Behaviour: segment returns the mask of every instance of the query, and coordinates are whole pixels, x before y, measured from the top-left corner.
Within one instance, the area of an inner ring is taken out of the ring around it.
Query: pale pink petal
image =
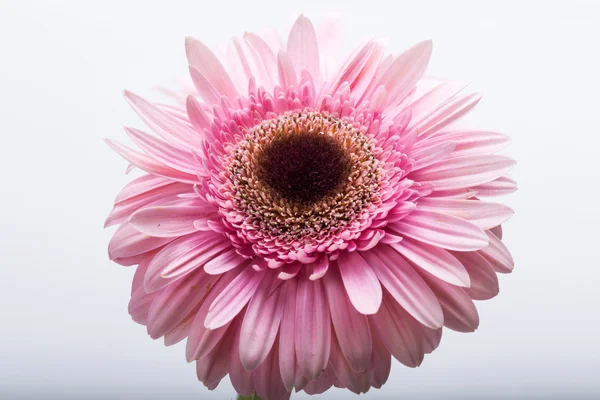
[[[125,127],[126,132],[133,142],[149,155],[158,161],[172,168],[195,175],[201,168],[190,152],[183,151],[177,147],[173,146],[166,142],[145,133],[134,128]]]
[[[279,342],[279,365],[282,381],[287,390],[290,391],[293,389],[295,383],[296,369],[297,364],[295,348],[296,305],[297,283],[295,278],[284,283],[282,289],[286,294],[283,312],[281,318]]]
[[[475,300],[487,300],[496,296],[499,291],[499,284],[497,276],[491,264],[478,252],[455,252],[454,255],[463,265],[468,272],[470,277],[471,283],[470,287],[464,289],[470,297]]]
[[[327,272],[329,267],[329,258],[325,255],[320,255],[316,262],[312,264],[313,270],[312,274],[310,276],[310,280],[314,280],[322,278]]]
[[[265,275],[265,271],[257,272],[250,268],[245,268],[219,295],[212,303],[205,321],[205,327],[209,329],[216,329],[230,321],[239,313],[252,297]]]
[[[461,332],[472,332],[476,330],[479,324],[479,318],[477,310],[471,299],[464,289],[447,283],[440,280],[424,271],[419,272],[432,289],[435,292],[444,313],[444,326],[450,329]]]
[[[466,156],[442,160],[414,172],[409,175],[410,179],[421,182],[428,182],[435,185],[435,190],[445,190],[458,189],[472,187],[481,195],[481,193],[477,186],[490,182],[500,177],[508,172],[516,163],[509,158],[497,155],[475,155],[473,156]]]
[[[390,353],[379,339],[377,335],[373,334],[373,351],[372,364],[369,373],[369,381],[370,385],[378,389],[382,387],[387,382],[391,369],[391,357]]]
[[[350,302],[343,285],[339,273],[334,269],[326,274],[324,278],[324,284],[326,291],[333,325],[340,347],[350,366],[357,372],[365,372],[369,367],[371,362],[372,350],[372,339],[368,320],[366,316],[358,312]]]
[[[312,77],[316,82],[320,82],[319,49],[315,30],[311,21],[302,15],[300,15],[292,27],[288,38],[286,50],[287,54],[298,74],[302,68],[306,68]]]
[[[112,260],[118,258],[135,256],[153,250],[166,244],[172,241],[174,238],[162,238],[149,236],[138,231],[129,223],[123,223],[116,231],[110,241],[108,247],[109,258]]]
[[[199,183],[197,176],[180,171],[167,166],[155,160],[151,157],[145,154],[138,152],[127,147],[118,142],[107,139],[104,141],[114,150],[133,165],[145,171],[158,176],[181,182],[193,184]]]
[[[242,93],[247,89],[249,81],[254,78],[258,86],[266,85],[270,86],[271,81],[259,56],[255,49],[244,39],[238,37],[234,37],[228,42],[227,49],[227,65],[233,76],[239,92]]]
[[[232,248],[225,251],[219,255],[207,262],[204,266],[204,271],[209,274],[214,275],[218,275],[226,272],[232,269],[236,268],[245,263],[249,261],[248,260],[238,255],[235,249]]]
[[[477,191],[477,195],[483,197],[493,197],[507,195],[516,191],[517,190],[517,186],[516,182],[512,179],[506,176],[502,176],[494,180],[474,187],[473,189]]]
[[[223,66],[211,50],[201,42],[193,38],[188,37],[185,41],[185,48],[189,64],[197,69],[208,81],[212,87],[214,87],[218,94],[227,97],[232,101],[237,97],[237,92],[228,74]]]
[[[201,71],[190,64],[189,69],[190,76],[195,87],[199,95],[206,103],[211,104],[218,104],[220,100],[221,96],[217,90],[213,87],[209,80]]]
[[[201,136],[188,125],[181,120],[160,109],[156,106],[140,97],[126,90],[124,93],[125,98],[133,109],[145,123],[167,142],[182,148],[201,148]]]
[[[203,360],[196,362],[197,375],[199,380],[212,391],[227,374],[229,369],[229,361],[235,336],[234,330],[230,328],[218,346]]]
[[[363,256],[371,266],[375,272],[378,278],[394,299],[416,319],[425,325],[434,328],[442,327],[443,321],[443,317],[441,308],[434,294],[423,280],[405,260],[401,256],[386,245],[382,245],[370,251],[363,253]]]
[[[417,82],[423,75],[428,65],[432,50],[432,42],[428,40],[419,43],[408,50],[395,59],[385,74],[377,85],[384,85],[388,91],[391,103],[401,101],[415,86]]]
[[[150,174],[145,174],[137,178],[136,178],[122,188],[115,200],[115,204],[132,198],[162,187],[174,184],[171,180],[158,176]]]
[[[151,261],[145,276],[144,285],[146,291],[153,292],[158,290],[168,285],[200,267],[208,260],[212,258],[221,251],[232,245],[223,237],[210,232],[201,232],[194,234],[178,238],[162,249]]]
[[[260,366],[252,372],[252,376],[257,395],[262,399],[269,400],[287,400],[291,394],[286,389],[282,382],[279,371],[279,355],[278,344],[276,340],[268,356]]]
[[[449,252],[441,248],[405,238],[402,242],[390,245],[394,249],[416,265],[418,267],[445,281],[458,286],[464,286],[466,287],[470,285],[470,279],[467,271],[459,261]]]
[[[499,225],[495,227],[489,229],[489,233],[490,232],[496,236],[497,238],[502,239],[503,234],[503,230],[501,225]]]
[[[417,209],[401,220],[390,224],[390,228],[401,235],[410,237],[421,242],[451,250],[466,251],[477,250],[487,246],[488,242],[485,232],[472,223],[460,218],[449,215],[427,211],[422,211]]]
[[[464,200],[456,199],[434,198],[430,197],[419,200],[417,207],[420,210],[452,215],[461,218],[470,222],[485,230],[494,227],[503,223],[511,217],[514,212],[510,207],[496,203],[492,203],[475,200]]]
[[[345,359],[337,339],[334,334],[332,335],[331,342],[330,364],[336,376],[344,387],[357,394],[366,393],[369,389],[369,379],[367,372],[359,373],[353,370]]]
[[[277,60],[274,53],[268,45],[263,38],[256,34],[247,32],[244,35],[244,39],[255,49],[263,64],[269,77],[273,77],[277,76]]]
[[[330,89],[330,93],[335,93],[344,82],[348,82],[354,96],[360,98],[375,73],[383,52],[385,46],[381,41],[375,40],[371,40],[358,47],[342,66],[335,79],[333,84]]]
[[[236,329],[236,334],[234,339],[229,362],[229,369],[230,379],[233,387],[237,393],[243,396],[251,396],[255,393],[254,383],[252,377],[252,372],[245,369],[241,363],[239,356],[240,346],[240,338],[239,329]]]
[[[444,103],[438,108],[432,112],[429,113],[426,119],[414,127],[420,137],[428,137],[434,135],[435,133],[461,118],[474,108],[481,99],[481,94],[477,93],[470,93],[472,94],[459,95]]]
[[[198,231],[194,226],[194,221],[200,219],[207,213],[195,206],[186,206],[173,205],[171,206],[163,206],[147,207],[137,211],[131,215],[129,222],[134,228],[147,235],[158,237],[175,237],[185,235]]]
[[[328,366],[323,373],[317,380],[308,382],[303,390],[308,394],[311,395],[321,394],[328,390],[332,386],[335,379],[336,379],[335,374],[330,364]]]
[[[453,157],[457,157],[470,155],[491,154],[503,149],[510,143],[510,139],[506,136],[496,132],[472,130],[459,130],[451,131],[439,132],[426,140],[418,142],[414,148],[419,149],[436,145],[441,143],[454,142],[456,146],[452,154]]]
[[[296,303],[295,344],[296,354],[301,374],[311,380],[317,379],[325,369],[329,359],[331,340],[331,325],[330,314],[325,292],[321,280],[311,281],[306,274],[301,274],[298,282]]]
[[[495,271],[499,273],[511,273],[514,267],[514,261],[509,251],[499,238],[497,238],[494,234],[487,232],[489,239],[489,246],[478,251],[487,261],[489,261]]]
[[[451,141],[444,141],[427,147],[423,146],[418,148],[414,148],[408,155],[415,160],[415,163],[412,170],[413,171],[426,167],[440,160],[444,159],[454,151],[456,143]]]
[[[297,85],[296,73],[292,64],[288,56],[285,51],[280,51],[277,56],[278,66],[278,71],[279,83],[283,88],[294,87]]]
[[[381,286],[377,277],[367,262],[356,252],[345,252],[340,254],[338,261],[339,268],[343,282],[351,302],[354,307],[361,313],[366,315],[376,313],[381,303],[382,295]]]
[[[410,367],[417,367],[422,363],[424,356],[424,352],[421,337],[422,332],[421,325],[415,320],[390,296],[386,295],[378,313],[369,317],[370,323],[387,350],[399,361],[403,364]]]
[[[204,132],[205,129],[210,129],[211,124],[212,120],[211,116],[203,109],[200,103],[193,95],[189,95],[186,100],[186,108],[187,114],[192,125],[197,132]],[[205,138],[202,133],[200,137]]]
[[[164,335],[164,342],[165,346],[171,346],[176,344],[180,342],[185,339],[189,335],[191,326],[195,316],[196,311],[192,311],[189,316]]]
[[[248,370],[254,370],[263,362],[269,353],[277,335],[282,314],[286,293],[280,285],[273,293],[270,293],[271,280],[277,278],[273,276],[264,279],[249,303],[245,314],[243,318],[240,335],[243,345],[240,349],[240,358],[243,366]]]
[[[229,272],[220,277],[216,277],[214,284],[207,295],[198,311],[195,315],[190,328],[190,333],[186,345],[186,358],[188,361],[199,360],[207,356],[211,353],[221,340],[229,327],[230,322],[216,329],[207,329],[204,324],[210,306],[216,298],[229,284],[237,275],[235,272]]]
[[[216,277],[210,276],[200,270],[170,285],[166,288],[158,293],[149,311],[148,322],[148,334],[154,339],[162,336],[172,329],[179,323],[185,319],[207,294],[216,280]]]

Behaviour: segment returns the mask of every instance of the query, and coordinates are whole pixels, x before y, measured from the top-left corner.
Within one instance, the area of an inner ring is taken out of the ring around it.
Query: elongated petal
[[[217,348],[215,348],[211,354],[204,359],[196,363],[197,374],[198,378],[205,386],[211,390],[213,390],[228,373],[229,362],[235,336],[234,331],[230,328]]]
[[[476,155],[474,156],[466,156],[442,160],[421,169],[410,174],[409,178],[421,182],[428,182],[435,185],[435,190],[447,190],[471,187],[488,183],[500,177],[505,174],[515,165],[514,161],[506,157],[497,155]]]
[[[209,329],[215,329],[225,324],[233,319],[242,309],[252,297],[265,275],[264,271],[258,272],[251,268],[246,268],[226,287],[212,303],[205,321],[205,327]]]
[[[474,187],[473,189],[477,191],[477,195],[481,197],[493,197],[507,195],[516,191],[517,190],[517,186],[516,182],[512,179],[506,176],[502,176],[490,182],[480,185]]]
[[[202,271],[197,271],[187,277],[172,284],[164,290],[160,292],[154,300],[149,311],[148,324],[148,333],[154,339],[162,336],[172,329],[179,323],[185,319],[207,294],[215,281],[216,278],[206,274]]]
[[[421,275],[435,292],[444,313],[444,326],[450,329],[461,332],[472,332],[476,330],[479,324],[479,318],[477,310],[471,299],[464,289],[444,282],[421,270]]]
[[[456,146],[452,154],[455,157],[484,154],[491,154],[503,149],[510,143],[510,139],[506,136],[500,133],[488,131],[470,130],[454,130],[450,131],[439,132],[426,140],[418,142],[415,146],[415,149],[437,145],[441,143],[454,142]]]
[[[124,91],[125,98],[134,110],[146,124],[160,136],[167,141],[182,148],[201,148],[201,137],[188,125],[181,120],[162,110],[156,106],[140,97],[128,91]]]
[[[206,261],[211,259],[221,251],[232,245],[223,237],[210,232],[201,232],[194,234],[178,238],[161,250],[153,259],[150,264],[146,273],[144,284],[145,290],[149,292],[153,292],[179,279],[203,265]]]
[[[420,337],[422,330],[419,326],[418,322],[411,317],[390,295],[385,296],[381,307],[377,314],[369,316],[369,321],[388,351],[399,361],[405,365],[411,367],[417,367],[422,363],[424,356],[424,352],[422,342]]]
[[[215,89],[219,95],[226,96],[232,101],[237,97],[237,92],[228,74],[223,66],[212,51],[201,42],[193,38],[188,37],[185,41],[185,46],[188,62],[202,74]]]
[[[471,283],[470,287],[464,289],[471,298],[475,300],[487,300],[496,296],[499,291],[499,284],[497,276],[491,264],[478,252],[455,252],[453,254],[463,265],[468,272],[470,277]]]
[[[257,395],[261,398],[268,399],[288,400],[290,394],[283,385],[279,372],[279,358],[278,343],[276,342],[265,361],[255,370],[252,372],[252,376]]]
[[[481,99],[481,94],[477,93],[470,93],[472,94],[459,95],[451,99],[429,114],[427,119],[415,127],[419,135],[423,137],[428,137],[435,134],[435,133],[461,118],[474,108]]]
[[[240,358],[243,366],[248,370],[254,370],[262,363],[270,352],[278,332],[285,299],[286,291],[281,290],[282,286],[278,286],[273,293],[270,293],[271,283],[271,279],[278,279],[274,276],[263,280],[249,304],[244,316],[240,334],[243,345],[240,350]]]
[[[214,275],[218,275],[226,272],[230,270],[238,267],[243,264],[247,262],[248,260],[238,255],[234,248],[230,248],[214,258],[207,262],[204,266],[204,271],[209,274]]]
[[[372,354],[372,341],[369,324],[367,317],[356,310],[351,303],[347,295],[338,272],[334,270],[328,272],[324,278],[324,282],[331,314],[333,325],[340,347],[350,366],[357,372],[364,372],[369,368]]]
[[[216,329],[207,329],[204,325],[210,306],[216,298],[230,283],[238,274],[232,271],[219,277],[214,277],[216,282],[207,295],[201,305],[193,320],[190,329],[190,333],[186,345],[186,359],[189,361],[202,359],[208,356],[220,342],[227,330],[230,324],[228,323]]]
[[[289,34],[286,51],[290,59],[294,65],[298,74],[302,68],[306,68],[315,81],[320,79],[319,60],[319,52],[316,34],[314,27],[311,21],[302,15],[300,15],[294,24]]]
[[[511,217],[514,212],[511,208],[501,204],[472,200],[436,198],[429,197],[420,199],[417,208],[420,210],[452,215],[461,218],[470,222],[485,230],[494,227],[503,223]]]
[[[361,313],[366,315],[376,313],[381,303],[382,295],[381,286],[377,277],[367,262],[356,252],[345,252],[340,255],[338,262],[339,268],[343,282],[351,302],[356,309]]]
[[[363,253],[363,256],[373,268],[378,278],[396,301],[416,319],[425,325],[434,328],[442,327],[443,321],[443,316],[442,311],[435,295],[423,280],[407,262],[397,253],[386,245],[380,245],[376,249]]]
[[[109,243],[108,248],[109,258],[114,259],[124,257],[136,256],[155,249],[164,245],[172,241],[174,238],[166,238],[152,237],[138,231],[129,223],[123,223],[114,234]]]
[[[454,256],[444,249],[422,243],[405,238],[402,242],[390,245],[397,251],[420,268],[428,272],[442,280],[458,286],[470,286],[470,279],[467,271],[459,261]]]
[[[297,362],[295,347],[296,308],[297,280],[293,279],[284,283],[282,289],[286,294],[284,308],[281,318],[279,342],[279,357],[281,378],[284,385],[289,392],[294,388]]]
[[[197,232],[193,222],[201,218],[204,214],[195,206],[174,206],[165,206],[147,207],[136,212],[130,217],[129,221],[134,228],[145,234],[156,237],[175,237]]]
[[[381,340],[374,333],[373,338],[373,351],[372,364],[369,373],[369,382],[371,386],[379,389],[387,382],[391,369],[391,356],[389,351],[385,347]]]
[[[318,378],[326,367],[328,363],[331,343],[331,324],[329,308],[325,292],[321,280],[311,281],[304,272],[299,278],[297,290],[296,305],[295,342],[296,355],[301,373],[310,380],[314,380]]]
[[[344,387],[357,394],[366,393],[369,389],[369,385],[368,372],[359,373],[353,370],[348,363],[345,358],[335,335],[332,336],[331,343],[331,349],[330,364],[336,376]]]
[[[240,337],[239,328],[237,328],[229,361],[229,372],[232,385],[236,392],[237,393],[243,396],[251,396],[255,393],[254,383],[252,377],[252,372],[245,369],[241,363],[239,355],[240,347]]]
[[[493,233],[487,232],[489,239],[489,246],[479,251],[479,252],[492,266],[496,272],[503,273],[511,273],[514,267],[514,261],[509,251],[499,238],[497,238]]]

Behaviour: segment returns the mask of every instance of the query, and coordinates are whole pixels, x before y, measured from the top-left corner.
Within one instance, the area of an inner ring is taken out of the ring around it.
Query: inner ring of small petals
[[[245,228],[251,227],[252,241],[259,241],[268,237],[277,238],[277,243],[288,243],[309,238],[318,242],[338,232],[360,216],[372,203],[379,193],[382,167],[373,153],[374,145],[369,137],[351,123],[334,117],[326,113],[308,111],[287,113],[271,120],[264,121],[247,132],[246,137],[236,145],[231,154],[228,175],[235,208],[243,216]],[[229,221],[235,226],[241,226],[238,216]]]

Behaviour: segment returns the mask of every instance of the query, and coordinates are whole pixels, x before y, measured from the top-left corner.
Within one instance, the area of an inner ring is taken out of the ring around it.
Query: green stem
[[[237,400],[261,400],[259,396],[255,394],[254,394],[250,396],[246,396],[238,395]]]

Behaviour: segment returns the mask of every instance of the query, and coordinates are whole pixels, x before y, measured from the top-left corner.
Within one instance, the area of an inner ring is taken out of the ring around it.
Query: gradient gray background
[[[299,11],[316,20],[330,11],[343,12],[346,23],[346,48],[371,33],[389,36],[389,50],[397,52],[427,37],[435,41],[429,74],[471,81],[485,97],[468,119],[479,126],[508,133],[514,142],[505,152],[519,161],[512,173],[521,186],[518,192],[504,199],[517,213],[505,226],[505,239],[517,262],[514,274],[502,277],[499,297],[478,305],[482,323],[475,334],[459,334],[446,330],[441,345],[418,369],[408,369],[394,362],[388,385],[363,397],[369,399],[600,398],[599,232],[600,84],[600,10],[598,2],[566,1],[416,1],[246,1],[104,1],[100,2],[0,0],[0,169],[2,173],[0,219],[0,399],[230,399],[235,396],[227,378],[211,393],[196,380],[194,367],[185,362],[182,344],[169,348],[148,338],[143,327],[131,321],[126,311],[132,270],[109,263],[105,249],[112,231],[101,229],[117,190],[129,180],[123,173],[127,164],[101,141],[105,137],[125,139],[121,125],[143,126],[121,97],[123,87],[152,97],[151,85],[168,84],[187,71],[182,38],[192,34],[214,47],[231,36],[271,24],[280,29],[287,28]],[[348,392],[333,390],[320,397],[326,399],[355,397]],[[307,399],[300,393],[292,398]]]

